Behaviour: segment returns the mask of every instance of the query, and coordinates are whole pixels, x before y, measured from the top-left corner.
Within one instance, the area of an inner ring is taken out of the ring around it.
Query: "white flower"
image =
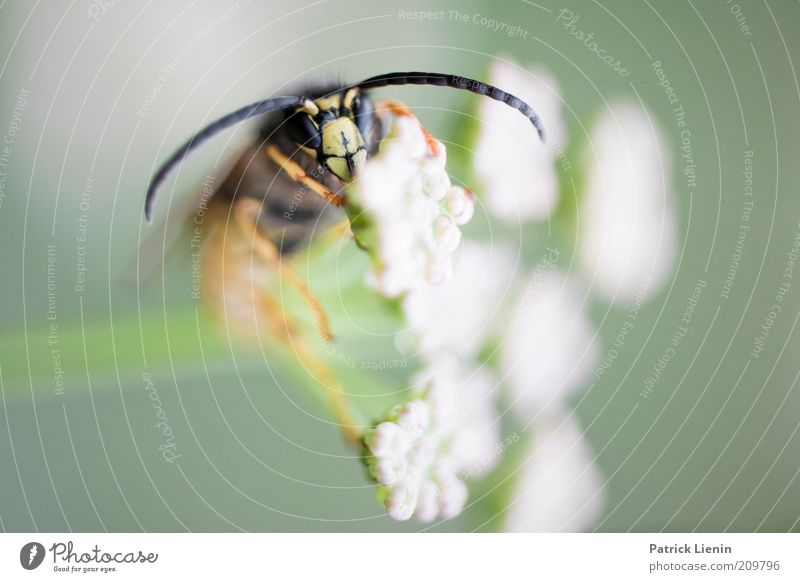
[[[604,479],[594,460],[594,454],[583,435],[583,431],[573,415],[561,418],[553,418],[536,429],[531,454],[521,469],[514,493],[506,514],[505,530],[517,532],[575,532],[584,531],[595,523],[601,514],[604,503]]]
[[[384,422],[379,424],[376,428],[367,434],[365,441],[373,455],[380,458],[385,458],[405,454],[411,444],[410,437],[406,431],[396,423],[390,422]]]
[[[347,189],[347,206],[353,232],[369,250],[374,269],[368,276],[368,284],[388,298],[400,297],[425,284],[439,284],[449,279],[452,272],[451,255],[461,243],[461,233],[458,225],[466,223],[471,216],[471,198],[461,189],[453,188],[445,168],[446,156],[444,145],[426,136],[418,122],[406,116],[385,116],[390,129],[382,142],[380,151],[368,161],[358,180]],[[452,207],[456,215],[448,214]]]
[[[411,449],[408,455],[408,461],[412,472],[419,477],[430,469],[436,461],[436,457],[438,453],[439,441],[437,435],[431,435],[420,439]]]
[[[650,277],[654,287],[663,282],[671,272],[676,250],[676,227],[670,182],[671,162],[655,123],[641,106],[630,101],[614,102],[602,115],[593,129],[586,159],[591,164],[587,182],[587,188],[580,206],[579,222],[582,228],[578,238],[580,262],[595,290],[609,300],[632,300]]]
[[[439,513],[439,494],[437,486],[431,481],[425,481],[420,485],[415,515],[422,523],[428,523],[434,520]]]
[[[367,163],[358,177],[357,184],[358,201],[364,212],[376,216],[377,220],[388,219],[401,210],[405,193],[404,186],[404,181],[413,175],[414,165],[410,160],[401,156],[391,157],[387,155],[382,157],[374,157]],[[401,177],[397,180],[386,180],[386,175],[397,175]]]
[[[459,245],[461,241],[461,232],[453,217],[446,214],[442,214],[435,219],[434,224],[434,239],[437,247],[445,253],[452,253]]]
[[[386,486],[390,486],[394,485],[405,477],[406,477],[408,469],[408,463],[406,458],[402,456],[396,456],[394,457],[378,459],[375,464],[375,476],[378,482]]]
[[[472,242],[464,242],[459,253],[455,255],[452,278],[442,285],[421,287],[408,294],[403,301],[403,310],[408,327],[407,333],[413,337],[413,348],[428,358],[446,352],[468,357],[478,352],[494,326],[493,322],[503,311],[503,305],[508,302],[508,291],[514,271],[515,257],[510,248],[502,245],[487,246]]]
[[[462,186],[451,186],[446,195],[444,200],[445,210],[454,220],[459,225],[463,225],[470,221],[474,213],[474,194],[465,190]]]
[[[436,286],[440,285],[449,280],[452,276],[453,269],[452,260],[446,251],[435,250],[428,253],[425,269],[425,280],[431,285]]]
[[[445,196],[451,185],[449,178],[446,173],[440,172],[441,173],[429,174],[424,177],[422,185],[425,193],[434,201],[441,201]]]
[[[557,206],[559,187],[556,166],[557,157],[564,146],[564,128],[561,116],[561,102],[558,85],[547,71],[537,68],[526,70],[511,62],[497,61],[490,66],[489,82],[508,91],[528,103],[537,112],[546,130],[546,142],[542,143],[533,127],[514,110],[501,103],[488,99],[481,99],[478,113],[481,124],[474,157],[475,171],[481,182],[488,209],[497,217],[513,223],[530,219],[540,220],[551,215]]]
[[[471,476],[477,474],[476,467],[484,470],[492,466],[497,457],[494,453],[499,443],[499,418],[494,407],[493,394],[497,382],[486,370],[462,368],[453,360],[425,369],[415,378],[416,394],[415,399],[390,411],[386,420],[366,435],[365,442],[370,452],[365,459],[371,473],[382,487],[386,509],[393,519],[405,520],[415,513],[421,521],[428,522],[440,515],[446,519],[458,515],[466,504],[468,490],[457,475],[469,468]]]
[[[430,420],[430,409],[425,401],[418,399],[407,403],[399,408],[397,415],[397,424],[407,432],[413,438],[419,437],[428,427]]]
[[[451,377],[441,374],[437,374],[430,366],[417,375],[415,380],[415,384],[421,387],[421,393],[424,397],[432,413],[438,422],[452,412],[455,406],[455,392],[457,388]]]
[[[404,150],[408,157],[415,159],[423,158],[427,154],[426,150],[427,146],[425,134],[420,126],[415,120],[408,116],[386,116],[392,120],[392,130],[387,134],[388,139],[393,140]]]
[[[391,488],[385,500],[385,506],[388,513],[393,519],[400,521],[408,520],[413,515],[416,508],[418,495],[418,486],[412,483],[404,482],[398,484]]]
[[[462,481],[454,477],[448,477],[439,484],[439,509],[442,516],[446,519],[457,516],[462,510],[466,502],[468,495],[467,487]]]
[[[531,281],[516,309],[514,319],[501,346],[500,359],[501,367],[511,393],[513,408],[525,422],[538,415],[559,410],[564,406],[565,399],[583,386],[598,362],[600,349],[594,338],[595,333],[586,314],[585,299],[562,274],[550,271]]]

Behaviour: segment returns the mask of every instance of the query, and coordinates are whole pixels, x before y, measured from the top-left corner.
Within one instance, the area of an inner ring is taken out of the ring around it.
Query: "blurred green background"
[[[566,122],[576,142],[611,97],[638,95],[659,120],[673,154],[681,246],[675,277],[644,306],[631,337],[606,375],[592,384],[576,406],[608,481],[606,510],[598,530],[797,530],[800,513],[800,405],[797,326],[800,282],[785,276],[793,241],[800,231],[800,90],[793,61],[799,54],[797,2],[613,2],[561,4],[548,1],[366,2],[333,0],[294,5],[200,1],[37,4],[11,0],[0,7],[0,133],[7,138],[0,215],[3,276],[0,280],[0,528],[7,530],[266,530],[270,531],[417,530],[419,523],[398,524],[383,516],[370,484],[336,433],[302,392],[293,390],[283,363],[231,344],[190,297],[191,265],[186,251],[161,264],[162,247],[193,202],[193,188],[218,171],[225,153],[248,139],[243,128],[201,149],[164,191],[158,213],[172,217],[147,227],[142,216],[143,193],[155,163],[203,122],[304,78],[355,79],[393,70],[436,70],[483,78],[493,57],[511,57],[523,64],[549,67],[561,84]],[[474,111],[474,98],[449,91],[402,88],[391,94],[415,107],[428,128],[444,140],[458,135],[461,118],[445,109]],[[708,281],[689,330],[649,399],[639,396],[645,380],[668,346],[698,279]],[[699,178],[691,193],[682,172],[680,128],[651,64],[659,60],[685,110]],[[720,296],[736,249],[742,213],[745,151],[753,151],[754,209],[741,260],[728,298]],[[555,20],[563,7],[580,16],[579,29],[593,31],[599,44],[631,71],[626,78],[616,74]],[[150,374],[173,432],[179,463],[165,463],[143,374]],[[607,350],[625,320],[627,310],[596,303],[591,312]],[[521,39],[449,17],[452,10],[518,25],[530,34]],[[758,358],[751,357],[753,345],[784,281],[791,285]],[[434,530],[471,530],[484,521],[475,508]],[[444,19],[419,22],[400,18],[398,11],[444,10]],[[137,248],[148,268],[137,272]]]

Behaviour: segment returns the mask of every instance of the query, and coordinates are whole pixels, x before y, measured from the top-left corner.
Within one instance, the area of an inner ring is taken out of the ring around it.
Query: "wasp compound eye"
[[[372,101],[369,99],[364,99],[359,96],[354,99],[352,107],[352,113],[357,127],[362,135],[366,137],[372,129],[374,122],[374,107]]]
[[[315,150],[319,149],[322,143],[318,127],[309,115],[304,113],[298,113],[289,120],[287,129],[291,138],[299,145],[310,148]]]

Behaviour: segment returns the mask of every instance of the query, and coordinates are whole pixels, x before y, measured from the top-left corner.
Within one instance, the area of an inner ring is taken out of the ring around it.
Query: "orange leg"
[[[294,180],[302,183],[319,195],[331,204],[337,207],[343,206],[345,202],[344,197],[336,194],[317,181],[307,175],[305,171],[298,163],[292,160],[287,156],[274,144],[267,145],[264,153],[274,161]]]
[[[236,220],[242,230],[250,236],[255,250],[265,262],[275,268],[291,286],[295,288],[305,300],[316,322],[318,331],[323,340],[329,343],[333,340],[327,315],[319,302],[302,279],[280,258],[280,254],[273,242],[263,235],[257,224],[256,219],[261,209],[260,203],[254,199],[246,198],[236,202],[233,211]]]
[[[260,210],[260,205],[255,199],[244,199],[235,203],[233,212],[236,221],[246,234],[252,234],[252,240],[255,250],[267,263],[277,269],[296,290],[303,296],[316,320],[319,332],[325,341],[332,341],[327,316],[318,301],[308,288],[304,281],[281,260],[278,250],[272,242],[262,234],[258,228],[255,218]],[[326,389],[339,428],[346,442],[359,449],[362,442],[360,428],[353,419],[346,396],[334,374],[324,362],[314,354],[312,350],[300,336],[293,336],[289,342],[297,358],[304,366]]]
[[[325,387],[339,429],[345,441],[357,450],[363,445],[362,436],[363,427],[356,424],[351,412],[347,398],[333,372],[321,359],[316,356],[303,340],[299,340],[292,343],[294,354],[319,383]]]

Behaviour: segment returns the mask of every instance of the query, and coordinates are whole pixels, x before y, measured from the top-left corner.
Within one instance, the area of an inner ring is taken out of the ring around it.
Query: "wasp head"
[[[313,100],[307,100],[295,112],[290,124],[293,136],[300,148],[316,158],[318,162],[324,166],[345,183],[352,181],[363,167],[367,158],[367,145],[373,123],[374,109],[368,97],[361,95],[358,87],[349,89]]]

